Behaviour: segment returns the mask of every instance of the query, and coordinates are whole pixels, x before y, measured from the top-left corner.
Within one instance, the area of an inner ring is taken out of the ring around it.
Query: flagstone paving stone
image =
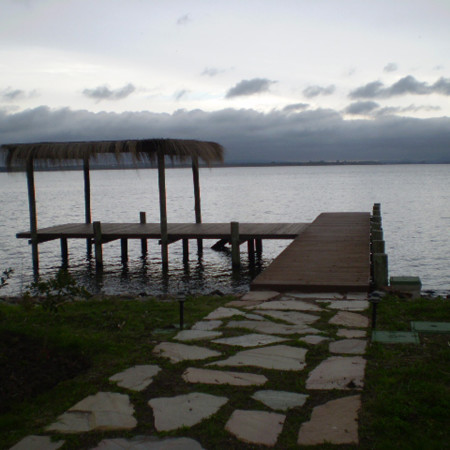
[[[345,299],[350,300],[367,300],[369,295],[367,292],[350,292],[344,295]]]
[[[272,409],[277,410],[286,411],[289,409],[301,406],[303,406],[309,396],[305,394],[301,394],[292,392],[269,390],[262,390],[255,392],[251,397],[256,400],[261,402]]]
[[[204,340],[216,338],[222,335],[222,333],[217,331],[197,330],[181,330],[173,339],[181,341],[185,341]]]
[[[281,294],[280,293],[275,291],[250,291],[243,295],[241,298],[242,301],[266,301],[276,297]]]
[[[203,447],[196,441],[192,439],[183,437],[177,438],[166,438],[162,439],[152,436],[137,436],[130,439],[116,438],[102,440],[93,450],[203,450]]]
[[[213,415],[229,400],[225,397],[220,397],[202,393],[195,392],[186,395],[182,395],[174,397],[164,397],[151,399],[148,403],[153,409],[155,424],[156,431],[168,431],[177,429],[184,426],[192,426]]]
[[[153,350],[153,354],[170,359],[171,362],[175,363],[186,360],[201,360],[216,356],[220,356],[220,353],[203,347],[196,346],[183,344],[166,342],[162,342],[156,346]]]
[[[309,335],[299,338],[299,340],[307,343],[312,345],[316,345],[324,341],[329,340],[329,338],[323,336],[317,335]]]
[[[313,390],[321,390],[340,389],[344,390],[353,389],[362,389],[363,385],[364,375],[366,360],[359,356],[352,357],[332,356],[323,361],[314,369],[310,373],[306,382],[306,388]]]
[[[342,329],[341,330],[340,328],[337,332],[337,336],[339,337],[352,338],[357,338],[366,337],[367,333],[365,330]]]
[[[109,380],[113,382],[117,382],[117,385],[131,390],[138,391],[142,391],[152,383],[153,377],[157,375],[161,370],[159,366],[155,365],[138,365],[125,370],[110,377]]]
[[[344,339],[329,343],[329,350],[331,353],[348,354],[359,354],[361,355],[365,353],[367,342],[366,340],[354,339]]]
[[[63,446],[65,442],[64,440],[54,441],[51,440],[51,437],[47,436],[30,435],[24,438],[8,450],[56,450]]]
[[[284,299],[265,302],[251,309],[260,310],[280,310],[301,311],[320,312],[324,310],[316,305],[312,303],[299,300],[291,299],[284,298]]]
[[[332,309],[346,311],[363,311],[369,308],[369,302],[366,300],[339,300],[328,302],[325,300],[321,300],[318,302],[326,304],[327,309]]]
[[[274,334],[286,335],[295,334],[314,334],[319,333],[319,330],[312,328],[307,325],[292,325],[277,323],[269,321],[230,321],[225,327],[232,328],[239,328],[248,329],[253,331],[257,331],[261,333]]]
[[[282,430],[286,416],[276,413],[260,411],[235,410],[226,424],[225,429],[235,436],[240,440],[253,444],[257,444],[269,446],[273,446],[276,444],[278,437]]]
[[[348,327],[365,328],[369,327],[369,322],[368,318],[360,314],[355,313],[346,311],[340,311],[330,319],[329,324],[340,325]]]
[[[219,385],[226,384],[237,386],[242,386],[261,385],[265,384],[268,380],[264,375],[218,370],[205,369],[190,367],[183,373],[182,378],[187,382],[194,383],[215,384]]]
[[[252,307],[256,306],[264,302],[255,300],[252,301],[248,300],[234,300],[229,302],[224,305],[226,307],[234,307],[239,308],[244,307],[242,308]]]
[[[298,437],[298,445],[315,445],[327,443],[336,444],[358,444],[358,412],[361,407],[361,400],[359,394],[330,401],[322,405],[316,406],[313,410],[310,421],[304,422],[301,426]]]
[[[241,311],[235,308],[231,308],[219,307],[208,315],[202,320],[214,320],[227,318],[231,317],[235,315],[241,315],[245,314]]]
[[[263,334],[255,334],[251,333],[253,334],[249,334],[227,338],[216,339],[212,341],[213,343],[220,344],[235,346],[246,347],[253,347],[266,345],[280,342],[284,342],[287,340],[276,336],[269,335]]]
[[[320,317],[315,315],[294,311],[287,311],[267,310],[260,312],[265,315],[273,318],[282,320],[291,324],[300,325],[309,324],[319,320]]]
[[[302,299],[342,299],[344,298],[343,294],[337,293],[300,293],[291,292],[287,293],[288,296],[297,298]]]
[[[108,392],[101,392],[87,397],[72,407],[58,418],[56,422],[46,428],[47,431],[54,431],[62,433],[72,433],[85,432],[93,430],[109,430],[132,429],[137,425],[137,421],[133,416],[134,412],[134,408],[130,403],[128,395]]]
[[[305,357],[307,350],[303,348],[280,345],[272,346],[248,350],[239,352],[227,359],[207,364],[207,366],[213,365],[220,366],[250,366],[270,369],[287,370],[301,370],[306,366]]]
[[[221,326],[223,322],[219,320],[210,320],[208,321],[200,321],[194,324],[191,328],[193,330],[211,331],[216,329],[220,327]]]

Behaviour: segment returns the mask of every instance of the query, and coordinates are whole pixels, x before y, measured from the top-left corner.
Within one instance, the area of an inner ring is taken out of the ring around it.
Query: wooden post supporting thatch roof
[[[121,163],[124,154],[129,154],[133,162],[137,165],[141,162],[148,162],[158,165],[158,172],[160,196],[160,208],[161,246],[163,267],[167,269],[168,259],[167,219],[165,185],[165,158],[169,157],[172,161],[185,162],[191,159],[193,171],[196,224],[201,222],[200,192],[198,172],[198,161],[201,160],[207,164],[223,161],[223,147],[217,143],[193,140],[167,139],[145,139],[137,140],[74,142],[49,142],[18,144],[6,144],[1,147],[6,153],[6,165],[8,170],[26,170],[27,174],[30,215],[31,240],[33,252],[33,267],[36,274],[38,270],[38,261],[37,215],[35,198],[34,175],[34,166],[66,165],[79,161],[83,162],[83,166],[85,190],[85,223],[91,223],[89,166],[91,160],[97,160],[99,155],[108,154],[114,155],[117,162]]]

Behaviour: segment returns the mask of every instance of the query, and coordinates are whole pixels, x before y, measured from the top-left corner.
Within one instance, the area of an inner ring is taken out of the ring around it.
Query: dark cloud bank
[[[226,109],[213,112],[180,110],[170,114],[146,112],[95,113],[84,110],[72,110],[68,108],[53,110],[45,106],[13,114],[0,110],[0,144],[19,142],[56,141],[157,138],[185,138],[217,141],[226,147],[226,162],[285,162],[355,160],[450,162],[450,118],[446,117],[427,119],[419,119],[386,115],[369,120],[344,120],[339,112],[324,109],[300,111],[303,105],[295,105],[298,109],[292,108],[287,111],[273,111],[269,113],[262,113],[251,110]],[[361,109],[370,110],[374,105],[367,103]]]

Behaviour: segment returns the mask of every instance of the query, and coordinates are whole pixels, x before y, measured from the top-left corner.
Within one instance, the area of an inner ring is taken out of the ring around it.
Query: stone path
[[[13,450],[54,450],[64,445],[64,438],[50,440],[53,434],[59,435],[114,430],[114,438],[103,437],[94,448],[108,450],[131,449],[201,449],[209,446],[186,436],[186,429],[211,420],[211,426],[219,426],[229,434],[232,448],[239,448],[238,442],[271,447],[278,445],[286,420],[298,425],[297,445],[340,444],[358,444],[358,412],[361,406],[360,394],[364,381],[368,302],[366,295],[358,293],[339,294],[335,293],[303,294],[299,293],[251,292],[212,312],[187,330],[180,331],[170,341],[157,343],[149,364],[129,368],[110,376],[111,387],[117,386],[121,392],[100,392],[81,400],[46,427],[41,436],[28,436],[14,446]],[[167,366],[176,367],[186,361],[191,365],[178,374],[178,395],[159,396],[154,383],[164,379]],[[132,400],[141,395],[141,404],[148,405],[148,414],[153,413],[153,424],[147,425],[154,435],[133,432],[134,428],[145,429],[145,424],[138,424]],[[289,392],[277,381],[297,373],[301,381]],[[208,386],[223,386],[218,396],[201,392]],[[324,357],[308,359],[308,353],[318,348]],[[170,432],[177,437],[158,437],[157,432]],[[126,430],[126,438],[117,438],[118,430]],[[330,400],[317,402],[314,397],[323,399],[326,391]],[[238,404],[234,404],[233,395],[240,391]]]

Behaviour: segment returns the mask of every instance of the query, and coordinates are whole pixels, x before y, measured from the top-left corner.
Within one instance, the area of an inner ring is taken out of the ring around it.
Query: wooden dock
[[[251,290],[272,290],[280,292],[286,291],[309,292],[368,292],[370,283],[370,213],[360,213],[322,213],[279,255],[265,271],[255,278],[251,285]]]
[[[239,239],[243,241],[251,239],[294,239],[310,225],[306,223],[239,223]],[[170,242],[182,239],[231,239],[231,230],[230,223],[167,223],[168,237]],[[160,223],[102,223],[101,227],[102,241],[107,242],[119,239],[161,239]],[[42,242],[59,239],[87,239],[95,237],[93,224],[71,223],[37,229],[37,235],[38,242]],[[17,233],[16,238],[31,238],[31,231]]]

